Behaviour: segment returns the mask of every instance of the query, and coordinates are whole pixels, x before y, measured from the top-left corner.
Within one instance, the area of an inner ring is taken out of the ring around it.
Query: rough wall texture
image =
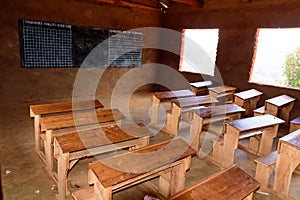
[[[43,1],[29,0],[24,1],[18,0],[13,0],[9,1],[2,1],[0,9],[0,25],[1,29],[0,36],[0,60],[1,66],[0,83],[2,102],[25,102],[29,101],[38,102],[38,101],[45,102],[65,98],[70,98],[72,94],[73,85],[78,69],[25,69],[20,67],[20,51],[19,42],[18,19],[26,19],[56,22],[83,26],[87,26],[125,30],[142,27],[155,26],[160,26],[161,20],[161,15],[159,12],[143,11],[139,11],[125,8],[111,7],[73,0],[41,0]],[[115,84],[123,74],[131,70],[127,68],[119,69],[112,68],[108,70],[103,78],[101,86],[97,90],[97,94],[107,94],[111,92]],[[144,58],[143,63],[150,63],[159,59],[159,54],[151,49],[144,52]],[[146,37],[156,40],[151,35]],[[149,86],[142,89],[148,90]],[[149,76],[155,76],[153,71],[153,75],[149,74]]]
[[[216,64],[221,74],[224,83],[236,86],[240,91],[251,88],[256,88],[264,93],[263,99],[258,104],[262,105],[264,100],[284,93],[297,98],[296,106],[292,114],[293,116],[300,115],[300,90],[287,89],[255,84],[248,82],[249,78],[256,39],[256,30],[260,27],[264,28],[269,27],[300,27],[300,2],[294,1],[287,2],[285,1],[278,1],[274,2],[266,0],[262,1],[252,1],[252,3],[247,3],[235,0],[230,1],[224,0],[219,1],[209,0],[202,9],[198,10],[193,9],[185,12],[177,12],[171,9],[164,18],[164,26],[172,29],[179,30],[186,28],[219,28],[219,44]],[[174,55],[170,56],[167,55],[162,57],[165,60],[173,59],[170,65],[178,70],[179,58]],[[185,73],[184,76],[191,81],[199,80],[203,79],[203,77]]]

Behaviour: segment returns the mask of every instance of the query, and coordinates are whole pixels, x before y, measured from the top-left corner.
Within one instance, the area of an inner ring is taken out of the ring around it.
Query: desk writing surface
[[[178,90],[174,91],[168,91],[158,92],[154,92],[153,95],[154,95],[159,99],[162,101],[165,101],[177,98],[184,97],[195,96],[195,93],[191,92],[193,91],[187,90]]]
[[[296,124],[300,124],[300,116],[298,117],[297,117],[290,121],[290,123]]]
[[[276,117],[269,114],[265,114],[267,115],[264,115],[252,117],[240,119],[227,122],[227,124],[228,124],[236,128],[240,132],[244,132],[258,129],[263,128],[274,125],[284,123],[284,120],[281,119]]]
[[[196,88],[203,88],[209,86],[213,85],[212,84],[212,81],[199,81],[201,82],[196,82],[190,83],[190,85]]]
[[[61,112],[68,112],[78,110],[84,110],[96,108],[101,108],[104,106],[97,100],[87,100],[89,101],[70,102],[64,102],[45,104],[35,105],[31,105],[30,108],[30,113],[32,118],[35,115],[39,115],[56,113]]]
[[[281,143],[282,142],[288,143],[296,147],[300,150],[300,129],[297,130],[279,139]]]
[[[229,92],[235,91],[237,88],[232,86],[226,85],[222,86],[221,86],[210,88],[209,89],[209,90],[214,92],[218,94]]]
[[[226,105],[212,106],[204,108],[201,108],[193,111],[196,113],[196,114],[203,118],[206,118],[211,117],[224,115],[228,114],[232,114],[241,112],[245,112],[245,109],[235,104],[224,104]]]
[[[283,106],[296,100],[296,99],[287,95],[282,95],[266,100],[266,102],[276,106],[279,107]]]
[[[244,100],[250,99],[258,96],[262,95],[263,93],[254,89],[249,89],[251,90],[242,91],[244,92],[235,93],[234,95]]]
[[[191,106],[202,105],[213,103],[219,102],[217,100],[212,98],[208,95],[203,95],[205,96],[196,96],[183,98],[175,99],[171,100],[171,102],[173,102],[177,105],[182,108],[185,107]]]

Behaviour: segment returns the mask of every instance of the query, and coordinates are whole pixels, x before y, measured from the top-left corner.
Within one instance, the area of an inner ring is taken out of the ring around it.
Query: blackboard
[[[142,32],[114,30],[91,27],[87,27],[56,23],[27,20],[21,19],[23,20],[19,20],[20,34],[21,59],[22,67],[31,68],[50,68],[81,67],[83,62],[94,48],[101,46],[101,65],[93,64],[86,67],[138,67],[141,65],[143,42],[143,36]]]

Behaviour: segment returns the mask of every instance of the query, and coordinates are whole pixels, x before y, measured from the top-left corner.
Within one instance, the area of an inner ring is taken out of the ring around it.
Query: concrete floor
[[[1,173],[4,197],[5,200],[37,200],[42,199],[49,200],[56,199],[55,194],[57,191],[47,174],[34,150],[33,120],[29,118],[29,105],[46,102],[10,102],[0,105],[2,113],[0,117],[1,122],[0,127],[1,132],[0,137],[0,151]],[[138,123],[142,122],[148,126],[150,120],[148,112],[151,106],[150,95],[145,93],[137,93],[131,98],[129,103],[126,103],[126,99],[123,99],[121,94],[117,102],[111,103],[110,98],[106,96],[101,96],[97,97],[108,109],[112,105],[118,105],[121,111],[125,111],[127,105],[129,105],[130,113],[134,122]],[[187,172],[186,181],[186,187],[205,177],[219,170],[219,168],[206,160],[195,157],[192,160],[191,169]],[[69,189],[72,191],[87,187],[87,164],[95,159],[93,158],[81,160],[71,171],[68,180]],[[141,200],[147,195],[153,195],[141,186],[136,186],[114,194],[114,200]],[[255,172],[255,165],[253,161],[256,157],[243,151],[238,149],[236,152],[235,164],[243,169],[248,173],[253,176]],[[300,199],[300,175],[293,175],[291,186],[290,195],[295,199]],[[155,143],[161,141],[169,139],[169,136],[159,131],[154,130],[155,136],[151,139],[151,143]],[[255,193],[254,200],[274,200],[279,199],[271,194],[267,196]],[[181,127],[180,135],[188,140],[188,125],[181,123]],[[286,126],[279,129],[283,134],[287,132]],[[272,188],[273,182],[273,174],[270,182]],[[65,101],[70,99],[60,99],[59,101]],[[73,199],[69,195],[67,199]]]

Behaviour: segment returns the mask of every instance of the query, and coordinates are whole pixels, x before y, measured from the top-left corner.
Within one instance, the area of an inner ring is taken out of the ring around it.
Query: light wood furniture
[[[234,162],[235,151],[237,147],[247,151],[256,155],[260,155],[260,156],[269,154],[271,152],[274,139],[277,135],[279,125],[285,122],[278,118],[268,114],[265,115],[246,118],[230,121],[226,123],[226,131],[224,134],[224,140],[216,143],[213,148],[213,160],[221,166],[223,167],[227,167],[233,164]],[[250,134],[250,137],[248,146],[245,146],[239,143],[240,136],[244,134]],[[257,133],[257,130],[262,132],[261,136],[257,137],[257,134],[253,135],[249,133]]]
[[[224,104],[226,105],[213,106],[194,110],[194,114],[190,130],[190,139],[191,145],[195,150],[199,151],[198,155],[200,156],[201,152],[200,145],[200,135],[202,131],[204,125],[206,125],[217,122],[221,121],[238,119],[242,116],[241,115],[245,110],[246,109],[240,107],[235,104]],[[222,134],[222,132],[218,134]]]
[[[298,117],[297,117],[290,121],[290,124],[289,133],[291,133],[299,129],[300,129],[300,116]]]
[[[296,99],[287,95],[281,95],[270,99],[267,99],[265,102],[265,112],[266,114],[270,114],[274,116],[277,116],[282,119],[286,121],[285,122],[288,126],[290,115],[290,113],[294,105],[294,103],[296,100]]]
[[[206,200],[210,199],[219,200],[252,200],[254,192],[260,187],[260,184],[253,178],[244,171],[238,167],[233,165],[210,176],[185,189],[167,200]]]
[[[159,109],[161,102],[169,101],[173,99],[185,97],[196,96],[194,95],[196,94],[189,90],[178,90],[174,91],[169,91],[159,92],[155,92],[152,94],[152,98],[151,119],[151,123],[153,126],[157,126],[158,125]]]
[[[209,95],[213,98],[218,100],[223,103],[225,102],[223,101],[219,100],[222,98],[226,98],[226,103],[233,103],[234,99],[234,94],[237,88],[232,86],[227,85],[223,85],[221,86],[209,88]]]
[[[234,95],[234,103],[246,109],[245,113],[244,114],[248,116],[252,116],[253,115],[253,111],[257,106],[258,101],[259,101],[261,96],[263,93],[254,89],[250,89],[242,92],[236,93]]]
[[[255,178],[261,185],[259,191],[263,193],[269,193],[269,183],[270,177],[275,167],[276,162],[278,153],[276,152],[278,151],[274,151],[269,154],[265,156],[259,157],[258,158],[254,160],[256,164]]]
[[[42,117],[40,121],[41,131],[45,133],[39,134],[44,142],[45,155],[41,154],[42,161],[45,162],[47,169],[52,178],[53,172],[53,138],[56,130],[68,128],[73,127],[80,128],[80,126],[96,124],[101,123],[109,123],[107,122],[113,123],[121,120],[125,118],[123,114],[117,109],[109,109],[105,110],[88,111],[75,113],[71,114],[67,114],[55,116]]]
[[[211,86],[212,86],[212,81],[198,81],[200,82],[195,82],[189,83],[191,87],[191,90],[197,95],[207,95],[208,93],[208,87]]]
[[[34,120],[34,124],[35,144],[35,150],[39,156],[41,151],[40,140],[40,132],[41,134],[40,127],[40,118],[47,115],[52,114],[58,114],[75,111],[88,110],[103,108],[103,105],[97,100],[91,100],[89,101],[72,102],[68,102],[52,103],[48,104],[30,105],[29,112],[30,110],[30,117],[35,119]]]
[[[155,189],[161,196],[165,198],[171,195],[173,195],[184,189],[186,169],[187,171],[190,167],[191,156],[195,155],[196,153],[189,145],[180,138],[177,138],[173,140],[149,146],[136,150],[131,153],[127,153],[104,159],[90,164],[88,176],[89,184],[93,184],[92,198],[95,200],[111,200],[113,192],[119,191],[159,176],[158,188]],[[77,200],[81,197],[91,192],[91,189],[83,189],[71,194]],[[152,185],[149,182],[148,185]],[[154,188],[155,186],[150,187]]]
[[[300,130],[296,130],[296,131],[285,136],[279,139],[277,151],[278,153],[278,158],[277,158],[275,174],[274,181],[273,192],[279,196],[285,199],[291,199],[293,198],[289,197],[289,192],[292,175],[295,170],[300,163]]]
[[[180,118],[183,113],[190,113],[194,110],[198,109],[204,106],[210,106],[214,105],[217,101],[218,100],[213,99],[208,95],[204,95],[206,96],[198,96],[182,98],[171,100],[171,111],[167,113],[167,118],[166,127],[167,133],[169,133],[173,137],[178,135]]]
[[[79,159],[87,157],[110,152],[121,149],[128,148],[131,150],[138,148],[147,146],[149,143],[149,138],[151,134],[147,128],[135,124],[131,125],[127,125],[119,127],[118,125],[114,124],[112,125],[108,125],[93,129],[70,133],[54,137],[54,156],[57,160],[57,173],[55,176],[57,183],[58,192],[57,199],[61,200],[65,199],[68,192],[67,187],[67,178],[69,170],[76,164]]]
[[[261,107],[260,107],[254,110],[253,113],[254,111],[254,116],[258,116],[266,114],[265,113],[265,107],[263,106]]]

